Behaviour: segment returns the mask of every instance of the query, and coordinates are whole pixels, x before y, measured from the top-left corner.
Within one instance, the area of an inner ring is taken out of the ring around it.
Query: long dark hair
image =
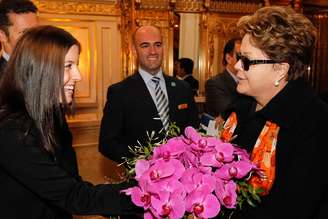
[[[52,152],[56,143],[54,135],[54,115],[60,113],[61,118],[63,116],[61,112],[61,104],[67,106],[63,85],[65,55],[66,55],[71,46],[76,45],[80,48],[80,44],[71,34],[60,28],[52,26],[40,26],[29,29],[19,40],[13,52],[3,76],[0,86],[0,122],[9,114],[19,112],[26,113],[34,122],[37,127],[40,131],[44,147],[47,151]]]

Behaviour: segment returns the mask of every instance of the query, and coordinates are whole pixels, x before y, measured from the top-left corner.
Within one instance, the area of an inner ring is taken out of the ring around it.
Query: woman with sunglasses
[[[40,26],[29,30],[21,37],[14,50],[2,79],[0,87],[0,210],[0,218],[21,219],[67,219],[72,218],[72,214],[83,215],[97,214],[104,215],[129,215],[136,209],[128,197],[120,193],[120,189],[127,188],[129,184],[107,184],[93,185],[82,180],[78,173],[76,158],[72,143],[72,138],[64,116],[65,110],[69,109],[72,103],[75,85],[82,78],[78,69],[78,61],[81,48],[79,42],[69,33],[59,28],[51,26]]]
[[[237,91],[242,94],[233,105],[231,113],[224,125],[223,138],[245,148],[251,154],[251,158],[257,165],[262,174],[253,174],[248,182],[256,188],[262,188],[261,201],[256,208],[244,206],[242,210],[233,213],[233,218],[253,219],[288,218],[306,219],[315,218],[328,218],[328,181],[324,175],[327,171],[328,144],[326,139],[328,119],[328,106],[317,98],[315,94],[303,79],[310,63],[316,40],[316,29],[306,17],[290,8],[277,6],[260,8],[254,15],[241,17],[236,27],[241,31],[243,37],[242,41],[240,58],[235,67],[238,71],[237,76],[238,80]]]

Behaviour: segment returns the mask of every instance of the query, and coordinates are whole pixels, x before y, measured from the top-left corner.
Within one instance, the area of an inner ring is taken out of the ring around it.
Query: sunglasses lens
[[[249,70],[250,62],[250,61],[247,57],[243,56],[241,56],[242,65],[244,70],[247,71]]]

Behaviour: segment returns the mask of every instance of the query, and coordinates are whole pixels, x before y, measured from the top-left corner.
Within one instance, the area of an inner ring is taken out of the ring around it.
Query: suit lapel
[[[1,59],[0,57],[0,78],[2,76],[4,69],[7,63],[7,62],[2,55],[0,55]]]
[[[136,74],[132,76],[132,78],[134,89],[132,89],[136,92],[135,95],[138,101],[138,103],[144,105],[146,109],[151,109],[151,111],[157,114],[158,114],[156,106],[146,85],[144,81],[139,73],[136,73]]]
[[[164,77],[167,91],[169,103],[169,112],[170,118],[174,118],[173,117],[175,111],[175,107],[177,106],[177,99],[175,95],[173,94],[176,94],[175,88],[176,90],[176,85],[175,81],[174,81],[169,77],[163,73]]]
[[[230,91],[234,91],[236,88],[237,84],[233,77],[230,74],[226,69],[223,73],[224,75],[224,79]]]

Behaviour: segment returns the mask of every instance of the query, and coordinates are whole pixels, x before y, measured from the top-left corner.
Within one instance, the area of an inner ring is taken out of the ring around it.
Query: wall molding
[[[45,13],[68,14],[83,14],[96,15],[117,16],[121,15],[120,5],[114,0],[102,1],[93,0],[85,1],[63,0],[32,0],[38,8],[41,13]]]

